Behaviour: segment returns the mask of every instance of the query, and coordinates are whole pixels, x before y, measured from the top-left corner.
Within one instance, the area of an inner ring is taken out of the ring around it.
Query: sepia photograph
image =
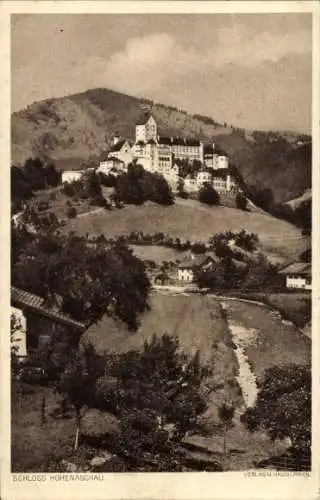
[[[10,327],[10,470],[12,474],[100,474],[128,472],[215,473],[240,472],[258,476],[276,472],[306,475],[312,471],[312,121],[312,55],[313,25],[312,12],[222,13],[36,13],[12,13],[10,17],[11,56],[10,203],[11,210]]]

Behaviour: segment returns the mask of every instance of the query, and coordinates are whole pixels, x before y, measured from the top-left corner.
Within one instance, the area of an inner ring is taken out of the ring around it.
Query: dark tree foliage
[[[26,200],[30,199],[33,195],[31,184],[24,170],[21,168],[12,165],[11,170],[11,201],[22,200]]]
[[[312,261],[312,248],[310,248],[301,253],[299,257],[300,261],[308,263],[311,263]]]
[[[70,404],[74,411],[76,423],[76,429],[74,446],[74,450],[77,450],[81,437],[81,422],[87,408],[94,406],[94,397],[96,384],[98,379],[103,373],[100,366],[100,360],[91,344],[83,344],[79,350],[73,351],[64,367],[64,369],[60,376],[56,385],[56,391],[60,393],[63,397],[62,404],[62,410]]]
[[[206,251],[206,245],[202,243],[194,243],[191,247],[192,252],[196,254],[204,254]]]
[[[148,200],[163,205],[170,205],[174,202],[171,189],[164,177],[159,174],[152,173],[144,170],[142,166],[137,164],[130,164],[128,167],[128,171],[118,176],[116,180],[115,193],[117,199],[125,203],[130,204],[140,205]]]
[[[243,418],[249,430],[253,431],[259,428],[264,428],[272,439],[289,437],[293,448],[299,452],[309,454],[311,449],[311,372],[310,367],[296,364],[291,364],[280,367],[275,366],[267,370],[260,388],[257,401],[254,408],[248,409]]]
[[[98,175],[100,180],[101,185],[108,187],[115,187],[116,185],[116,176],[109,174],[107,175],[101,172],[100,171]]]
[[[247,198],[241,193],[237,193],[236,200],[236,206],[241,210],[245,211],[247,208]]]
[[[228,248],[228,242],[233,240],[237,246],[249,252],[253,252],[257,247],[259,240],[258,236],[254,233],[248,233],[243,229],[239,230],[241,231],[235,232],[229,230],[223,233],[218,233],[209,239],[209,243],[216,252],[217,256],[222,257],[226,256],[231,254]]]
[[[270,188],[266,188],[260,189],[255,186],[248,186],[246,190],[247,192],[248,197],[251,199],[254,204],[266,211],[269,212],[274,203],[274,196],[273,192]]]
[[[67,211],[67,214],[68,218],[75,218],[77,216],[77,212],[75,208],[75,207],[70,206]]]
[[[173,463],[168,465],[175,455],[175,450],[187,432],[195,428],[199,418],[207,407],[205,395],[202,388],[202,381],[209,375],[210,371],[207,367],[201,367],[199,353],[190,358],[181,353],[178,340],[164,334],[161,338],[153,337],[151,341],[145,343],[142,351],[130,351],[119,356],[111,370],[113,376],[119,381],[115,393],[117,397],[117,412],[121,422],[121,430],[119,438],[119,445],[123,453],[140,464],[147,455],[159,463],[165,463],[167,468],[174,467]]]
[[[79,179],[69,183],[65,183],[61,189],[63,193],[67,196],[72,197],[80,197],[78,198],[89,200],[90,204],[105,207],[107,204],[107,202],[103,195],[101,186],[101,182],[100,175],[95,172],[96,171],[89,170]]]
[[[202,169],[202,163],[198,160],[190,161],[187,159],[176,159],[175,162],[178,165],[179,169],[179,175],[182,182],[183,184],[183,179],[189,175],[193,178],[195,177],[198,172]],[[181,191],[184,192],[184,190]]]
[[[137,329],[137,315],[146,309],[149,289],[149,281],[146,275],[144,264],[125,246],[117,242],[107,244],[103,241],[76,236],[72,233],[67,236],[55,233],[39,233],[31,235],[23,229],[14,228],[13,233],[13,247],[12,276],[13,284],[26,290],[44,297],[61,297],[63,311],[80,321],[90,324],[101,319],[105,313],[120,318],[132,329]]]
[[[211,206],[218,205],[220,204],[220,200],[219,196],[217,192],[213,187],[209,185],[204,185],[199,191],[199,200],[200,202]]]

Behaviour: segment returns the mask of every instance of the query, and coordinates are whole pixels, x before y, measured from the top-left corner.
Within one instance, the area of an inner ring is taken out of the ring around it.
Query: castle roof
[[[121,140],[120,140],[110,148],[109,152],[117,152],[121,150],[126,141],[125,139]]]
[[[144,111],[140,116],[136,124],[137,125],[142,125],[146,124],[149,119],[153,116],[152,115],[150,112]]]
[[[162,144],[174,146],[187,146],[200,147],[200,143],[201,144],[199,140],[195,138],[171,137],[164,136],[160,136],[157,143]]]
[[[228,155],[221,149],[217,146],[214,147],[212,144],[206,144],[208,145],[204,145],[203,151],[204,149],[204,155],[215,155],[228,157]]]

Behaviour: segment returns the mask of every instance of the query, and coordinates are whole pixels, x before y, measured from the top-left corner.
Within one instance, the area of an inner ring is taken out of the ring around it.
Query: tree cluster
[[[13,165],[11,168],[11,200],[16,203],[32,198],[34,191],[57,186],[61,183],[61,173],[57,170],[52,162],[47,163],[37,158],[28,158],[25,162],[22,168]]]
[[[75,409],[77,427],[75,447],[78,443],[81,430],[81,419],[87,407],[96,407],[114,414],[120,420],[119,430],[114,440],[109,440],[109,445],[114,453],[126,460],[130,471],[142,467],[146,470],[181,470],[181,451],[179,447],[186,434],[196,428],[200,417],[207,407],[206,396],[202,383],[211,371],[200,363],[199,353],[189,357],[180,352],[178,340],[167,335],[158,338],[154,335],[149,342],[145,342],[141,351],[134,350],[99,361],[92,350],[85,349],[81,359],[78,353],[71,361],[61,379],[59,390],[68,400]]]
[[[90,200],[89,201],[91,205],[106,206],[107,202],[103,195],[101,185],[101,180],[99,175],[94,171],[90,171],[85,172],[81,179],[75,180],[69,183],[64,184],[61,189],[63,193],[67,196],[74,198],[78,198],[86,200]]]
[[[209,244],[215,252],[218,257],[226,257],[232,255],[232,251],[229,244],[232,240],[236,246],[241,248],[249,252],[256,251],[259,240],[258,236],[254,233],[248,233],[243,229],[239,230],[241,231],[235,232],[229,230],[222,233],[218,233],[209,239]]]
[[[135,164],[130,164],[126,173],[121,174],[117,177],[114,195],[116,199],[123,202],[123,203],[130,204],[140,205],[149,200],[162,205],[170,205],[174,203],[172,191],[164,177],[159,174],[145,171],[141,165]]]
[[[311,451],[311,372],[310,367],[301,365],[291,364],[280,367],[273,367],[267,370],[260,388],[257,401],[254,408],[248,409],[243,419],[246,424],[251,431],[261,428],[266,430],[272,439],[282,439],[286,437],[290,438],[294,450],[300,453],[310,455]]]
[[[148,307],[147,302],[150,284],[145,272],[145,266],[126,246],[118,242],[107,245],[105,241],[93,240],[87,237],[79,237],[73,234],[65,235],[57,233],[41,233],[31,234],[24,229],[13,227],[12,244],[12,281],[14,285],[43,297],[54,299],[58,296],[62,303],[62,310],[78,320],[90,324],[102,318],[105,313],[120,318],[132,329],[137,329],[138,315]]]

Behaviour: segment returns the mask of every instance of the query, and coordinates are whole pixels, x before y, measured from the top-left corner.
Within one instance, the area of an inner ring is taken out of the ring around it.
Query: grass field
[[[296,258],[308,245],[307,239],[301,237],[300,231],[288,223],[260,213],[252,212],[245,212],[235,209],[224,207],[209,207],[192,200],[177,200],[173,206],[165,207],[150,203],[140,206],[127,206],[121,210],[103,211],[78,219],[70,220],[63,230],[67,232],[72,230],[81,235],[88,233],[92,235],[103,234],[107,237],[115,237],[128,234],[132,231],[142,231],[146,233],[162,232],[173,237],[188,238],[193,242],[198,241],[207,241],[213,234],[227,230],[238,230],[242,229],[258,234],[261,241],[261,247],[274,259],[282,261]]]
[[[209,365],[213,370],[213,376],[210,382],[218,387],[220,396],[216,400],[216,405],[225,394],[235,399],[236,404],[241,404],[242,400],[239,396],[238,388],[234,384],[234,378],[237,372],[237,362],[233,352],[227,327],[221,316],[219,303],[212,298],[198,295],[190,296],[179,295],[173,296],[153,294],[150,300],[151,309],[143,314],[141,318],[141,325],[136,333],[129,333],[123,324],[106,317],[99,323],[91,327],[85,335],[93,344],[98,352],[125,352],[131,349],[141,349],[145,340],[150,340],[155,333],[159,336],[166,333],[179,339],[181,350],[188,354],[195,354],[199,349],[202,362]]]
[[[206,386],[215,389],[208,398],[209,408],[205,415],[214,425],[213,434],[208,436],[198,435],[193,436],[193,442],[197,445],[203,446],[220,454],[223,449],[223,436],[217,425],[217,407],[226,399],[232,399],[238,410],[233,426],[227,433],[228,448],[235,450],[228,459],[227,466],[230,470],[243,470],[253,467],[253,462],[263,460],[284,450],[283,443],[274,443],[262,432],[250,433],[239,420],[239,414],[242,410],[243,400],[235,378],[238,372],[238,365],[226,320],[221,313],[220,301],[210,296],[190,295],[170,295],[152,294],[150,300],[151,310],[142,314],[140,327],[136,333],[130,333],[122,323],[106,317],[99,323],[88,330],[84,337],[91,340],[98,352],[125,352],[133,348],[141,349],[144,341],[151,338],[154,333],[158,335],[165,333],[179,337],[181,349],[187,353],[195,353],[199,348],[201,360],[212,368],[213,374],[206,382]],[[24,396],[20,410],[13,412],[12,429],[12,454],[15,464],[14,471],[43,471],[49,461],[64,458],[73,461],[72,448],[75,426],[74,419],[57,421],[49,417],[46,423],[41,425],[40,412],[43,389],[36,389],[35,393]],[[289,362],[309,363],[310,357],[310,341],[296,330],[295,326],[283,324],[280,319],[273,316],[268,308],[234,301],[227,301],[231,319],[246,328],[258,330],[258,342],[248,348],[248,357],[258,377],[262,375],[263,371],[274,364],[280,365]],[[57,403],[52,393],[47,395],[47,404],[49,408]],[[81,444],[79,453],[95,453],[94,449],[88,452]]]
[[[191,253],[186,251],[180,252],[173,249],[162,246],[156,245],[130,245],[130,247],[133,251],[136,256],[142,260],[153,260],[156,264],[160,264],[163,262],[173,262],[184,259],[188,255]]]

